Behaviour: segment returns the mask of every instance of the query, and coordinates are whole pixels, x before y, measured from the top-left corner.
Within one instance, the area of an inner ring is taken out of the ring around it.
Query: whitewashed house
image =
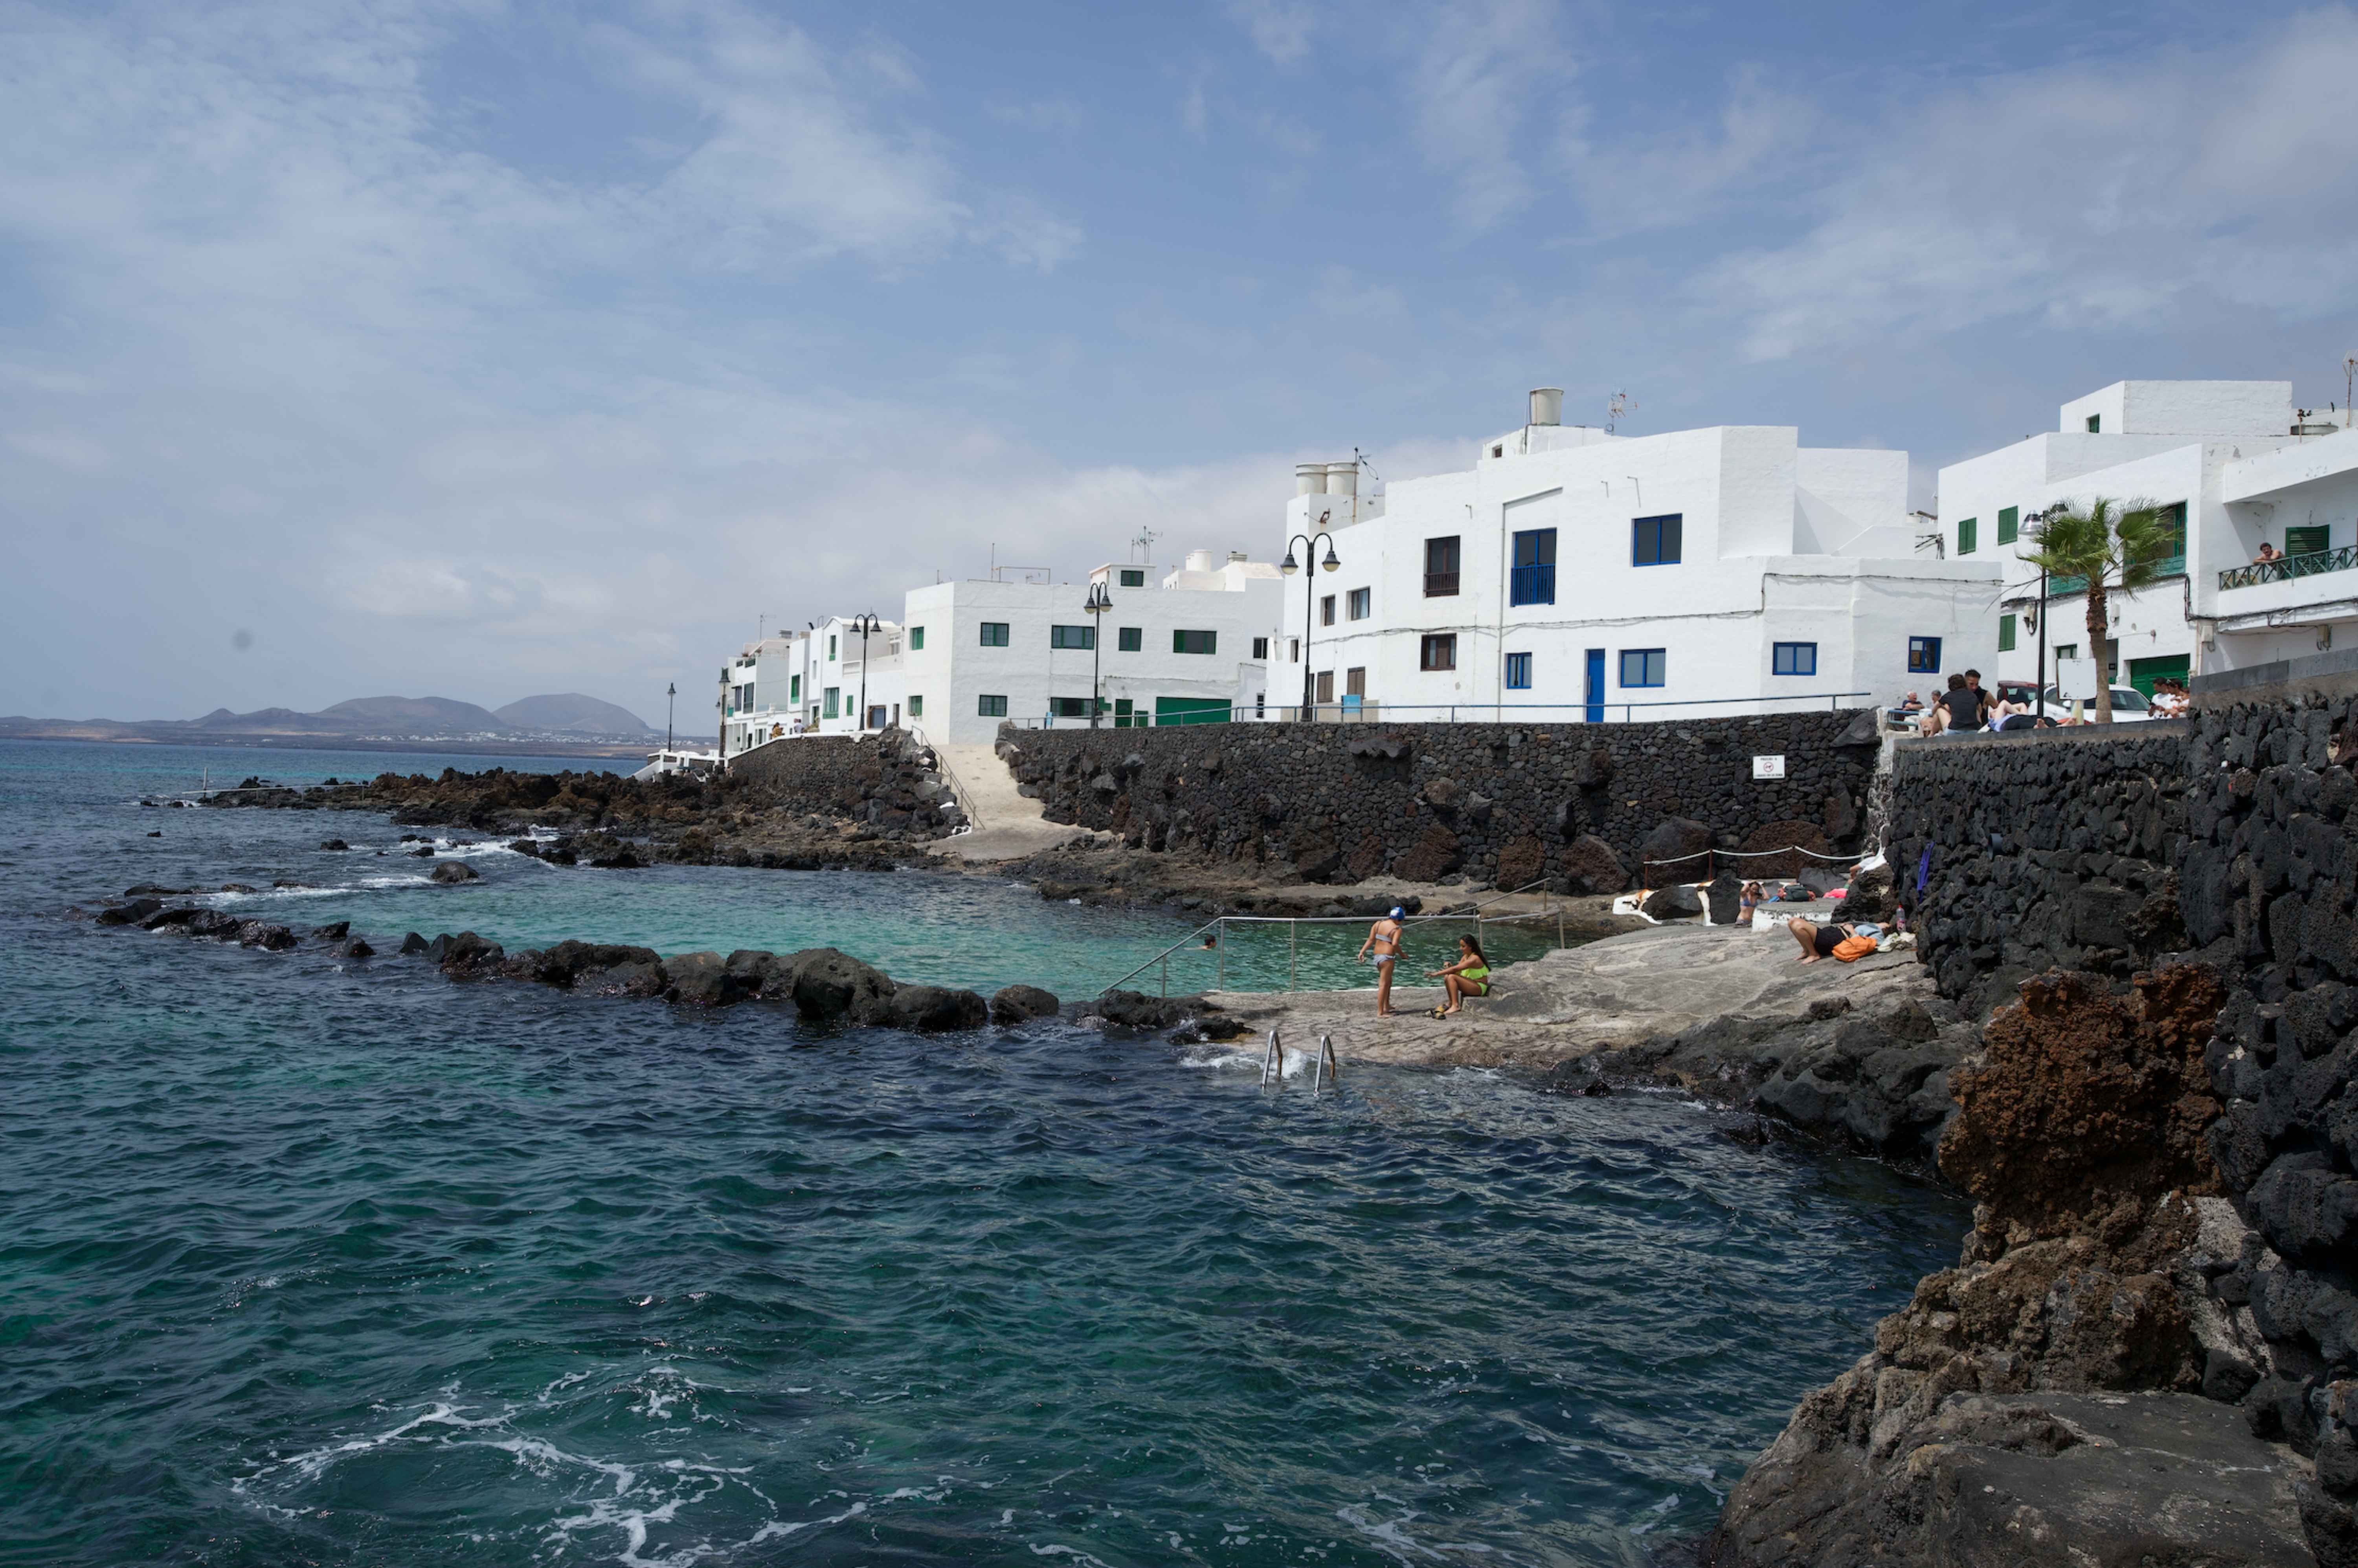
[[[1107,564],[1076,585],[979,580],[943,582],[909,590],[904,600],[905,647],[902,656],[908,720],[938,744],[988,743],[1002,721],[1087,726],[1093,686],[1101,706],[1098,722],[1110,726],[1224,719],[1266,708],[1268,656],[1278,614],[1279,568],[1233,552],[1224,563],[1199,549],[1181,568],[1164,570],[1140,564]],[[1087,607],[1101,591],[1108,608],[1093,614]]]
[[[824,619],[804,633],[805,663],[799,695],[808,734],[853,734],[898,726],[903,721],[905,698],[903,628],[898,622],[839,614]]]
[[[733,756],[755,745],[785,736],[801,715],[800,692],[805,654],[802,645],[807,633],[780,633],[747,643],[722,670],[717,705],[719,711],[719,745],[724,756]]]
[[[1939,513],[1943,548],[1951,560],[1996,564],[2006,585],[1993,611],[1999,678],[2029,683],[2040,670],[2042,644],[2050,682],[2056,658],[2103,656],[2112,681],[2151,694],[2154,680],[2226,671],[2327,648],[2358,632],[2358,439],[2346,427],[2348,415],[2304,422],[2293,408],[2288,381],[2124,381],[2061,406],[2058,428],[1940,470]],[[2039,573],[2021,560],[2038,514],[2056,503],[2083,504],[2097,499],[2153,502],[2173,510],[2180,541],[2158,582],[2133,595],[2111,594],[2104,648],[2087,645],[2084,585],[2050,579],[2042,602]],[[2288,559],[2255,567],[2264,544]]]
[[[1290,554],[1303,569],[1287,582],[1271,695],[1291,719],[1305,689],[1319,718],[1654,719],[1888,702],[1995,656],[1996,570],[1985,561],[1946,561],[1918,552],[1908,505],[1906,452],[1801,448],[1792,427],[1720,427],[1630,438],[1560,423],[1561,392],[1532,392],[1528,425],[1483,443],[1471,470],[1392,483],[1382,497],[1359,496],[1355,464],[1303,465],[1286,514]]]

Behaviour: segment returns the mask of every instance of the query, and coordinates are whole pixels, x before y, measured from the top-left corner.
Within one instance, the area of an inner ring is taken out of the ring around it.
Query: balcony
[[[1460,574],[1456,571],[1438,572],[1429,571],[1424,574],[1424,597],[1445,597],[1457,596],[1460,591]]]
[[[2257,563],[2220,572],[2219,587],[2223,590],[2344,570],[2358,567],[2358,545],[2334,549],[2288,556],[2270,561]]]
[[[1518,566],[1512,568],[1510,586],[1510,604],[1517,606],[1535,604],[1553,604],[1555,600],[1555,568],[1553,563]]]

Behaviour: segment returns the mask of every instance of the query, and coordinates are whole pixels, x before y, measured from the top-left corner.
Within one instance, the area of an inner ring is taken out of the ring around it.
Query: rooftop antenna
[[[2345,356],[2345,396],[2343,406],[2346,411],[2358,404],[2352,396],[2353,378],[2358,378],[2358,355]]]
[[[1606,432],[1614,434],[1617,421],[1635,406],[1634,402],[1625,391],[1617,391],[1608,400]]]
[[[1130,547],[1138,555],[1141,564],[1151,564],[1151,553],[1152,542],[1164,535],[1141,525],[1139,535],[1131,541]]]

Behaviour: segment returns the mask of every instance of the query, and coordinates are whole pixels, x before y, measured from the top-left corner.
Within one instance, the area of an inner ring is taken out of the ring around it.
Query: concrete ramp
[[[938,744],[934,749],[942,769],[953,778],[974,823],[972,830],[930,845],[932,853],[969,862],[986,862],[1018,859],[1072,842],[1097,838],[1090,830],[1044,821],[1042,801],[1020,795],[1016,780],[992,744]]]

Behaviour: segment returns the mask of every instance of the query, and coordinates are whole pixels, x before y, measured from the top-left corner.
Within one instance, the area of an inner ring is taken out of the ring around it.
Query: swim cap
[[[1404,907],[1395,905],[1390,912],[1390,918],[1402,918],[1405,914]]]

